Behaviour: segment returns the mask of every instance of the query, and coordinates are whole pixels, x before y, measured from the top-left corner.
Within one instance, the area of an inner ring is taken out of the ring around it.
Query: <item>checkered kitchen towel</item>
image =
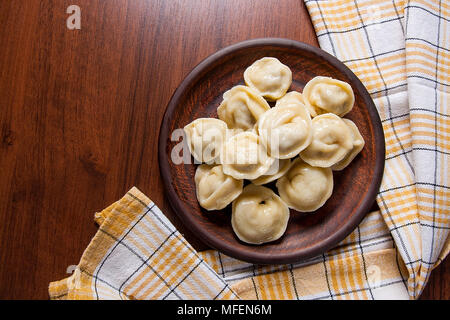
[[[73,274],[68,278],[50,283],[49,292],[51,299],[248,299],[346,299],[407,298],[406,285],[407,272],[395,249],[392,238],[378,211],[367,215],[358,228],[334,249],[326,254],[295,265],[257,266],[228,257],[214,250],[197,252],[191,247],[157,207],[136,188],[132,188],[124,197],[101,212],[94,214],[99,230],[85,251]]]
[[[233,259],[213,250],[197,253],[184,239],[153,203],[134,187],[119,201],[95,216],[100,229],[83,255],[73,275],[68,278],[50,284],[49,292],[52,299],[313,299],[389,299],[417,298],[426,282],[432,269],[444,259],[450,248],[447,238],[449,226],[448,150],[449,146],[448,78],[449,68],[449,4],[429,1],[306,1],[321,47],[339,58],[357,74],[372,95],[383,122],[386,140],[386,165],[384,177],[377,201],[382,211],[371,212],[354,231],[334,249],[318,257],[293,265],[259,266]]]
[[[361,0],[317,1],[305,0],[321,47],[345,63],[362,81],[372,96],[382,120],[386,142],[386,159],[384,177],[377,199],[381,212],[408,270],[408,293],[413,298],[418,298],[432,270],[445,258],[450,248],[448,236],[450,212],[449,167],[450,135],[449,85],[450,69],[450,5],[448,1],[417,0],[393,0],[387,1]]]
[[[153,202],[136,188],[132,188],[124,197],[101,212],[95,214],[95,220],[99,226],[99,230],[83,254],[80,262],[71,276],[62,280],[50,283],[49,292],[51,299],[75,300],[98,299],[230,299],[238,298],[226,282],[213,270],[181,235]]]

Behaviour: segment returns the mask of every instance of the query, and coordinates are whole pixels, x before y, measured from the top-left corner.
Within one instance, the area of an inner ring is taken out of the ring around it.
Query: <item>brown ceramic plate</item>
[[[321,254],[336,245],[355,229],[372,205],[380,185],[384,166],[385,147],[384,136],[380,119],[368,92],[358,78],[341,62],[321,49],[293,40],[269,38],[246,41],[227,47],[210,56],[193,69],[176,90],[167,107],[161,127],[159,141],[159,163],[168,199],[174,210],[189,229],[207,244],[227,255],[253,263],[269,264],[292,263]],[[292,210],[286,233],[278,241],[258,246],[242,243],[234,234],[231,225],[231,205],[221,211],[208,212],[200,207],[196,197],[194,178],[196,164],[174,164],[171,159],[172,150],[180,141],[171,141],[172,132],[201,117],[217,117],[216,110],[222,99],[223,93],[235,85],[243,84],[243,71],[256,60],[266,56],[275,57],[291,68],[293,75],[293,82],[290,90],[302,91],[305,84],[315,76],[328,76],[348,82],[352,86],[355,96],[355,105],[353,110],[345,116],[355,122],[366,142],[364,149],[347,168],[340,172],[334,172],[334,189],[331,197],[322,208],[311,214],[298,213]]]

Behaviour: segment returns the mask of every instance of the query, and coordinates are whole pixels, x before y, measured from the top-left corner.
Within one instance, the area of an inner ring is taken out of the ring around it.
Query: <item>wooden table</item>
[[[66,267],[75,265],[97,229],[93,221],[93,214],[120,198],[133,185],[151,197],[196,248],[206,248],[180,224],[164,197],[157,159],[157,148],[159,128],[166,105],[177,85],[197,63],[220,48],[246,39],[264,37],[284,37],[318,45],[306,8],[301,0],[280,1],[220,0],[78,0],[74,1],[27,0],[27,1],[0,1],[0,195],[0,299],[48,299],[47,288],[49,282],[67,276]],[[423,298],[449,298],[447,261],[433,273]],[[66,26],[67,6],[75,4],[81,8],[81,30],[69,30]]]

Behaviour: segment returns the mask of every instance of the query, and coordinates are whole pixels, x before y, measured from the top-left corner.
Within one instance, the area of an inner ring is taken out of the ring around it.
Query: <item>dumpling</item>
[[[301,212],[312,212],[323,206],[326,201],[330,198],[333,188],[333,179],[332,170],[329,168],[314,167],[304,162],[298,157],[292,164],[288,172],[276,182],[276,186],[282,200],[291,208]]]
[[[331,113],[316,116],[312,121],[312,141],[310,145],[300,153],[300,156],[304,161],[313,166],[322,167],[330,167],[342,160],[353,147],[353,141],[350,129],[342,119],[336,115]]]
[[[210,163],[217,159],[222,148],[223,143],[226,139],[227,127],[226,123],[218,119],[210,118],[199,118],[184,127],[184,131],[186,135],[189,149],[194,158],[199,162],[203,162]]]
[[[241,85],[238,85],[225,92],[223,96],[223,100],[217,109],[218,117],[226,123],[230,129],[236,129],[251,130],[262,114],[266,111],[270,109],[270,107],[266,100],[255,90],[249,87]]]
[[[353,145],[353,147],[347,155],[340,161],[331,167],[332,169],[333,170],[338,171],[343,169],[348,166],[351,162],[363,148],[365,144],[365,142],[357,127],[354,123],[354,122],[348,119],[342,119],[347,125],[350,129],[352,137]]]
[[[304,96],[300,93],[296,91],[292,91],[287,93],[283,97],[276,101],[275,107],[286,106],[294,104],[303,104],[306,108],[312,117],[318,116],[316,111],[311,105],[306,103],[305,100]]]
[[[272,165],[267,172],[263,175],[254,180],[252,180],[252,183],[256,185],[261,185],[269,183],[276,180],[282,176],[287,172],[290,167],[291,163],[291,159],[275,159],[275,160]]]
[[[227,129],[226,141],[230,138],[240,133],[245,132],[245,130],[241,129]]]
[[[311,125],[311,119],[309,113],[302,104],[298,103],[284,106],[274,107],[262,115],[257,124],[257,129],[262,142],[272,157],[283,159],[291,158],[297,155],[311,143],[312,136]]]
[[[287,91],[291,85],[292,81],[292,74],[291,70],[277,59],[272,57],[265,57],[256,61],[244,71],[244,77],[245,83],[249,86],[257,90],[261,95],[269,100],[276,100],[282,97]]]
[[[242,193],[232,204],[232,228],[239,239],[244,242],[252,244],[260,244],[277,240],[284,234],[286,229],[289,218],[289,209],[285,203],[270,189],[262,186],[258,186],[250,184],[244,188]]]
[[[225,174],[224,173],[221,165],[211,165],[203,164],[198,166],[194,177],[196,188],[197,199],[202,207],[208,210],[219,210],[224,208],[240,195],[243,189],[243,180],[238,180]]]
[[[259,136],[252,132],[248,131],[246,132],[238,133],[227,140],[223,147],[220,157],[220,162],[223,166],[224,173],[233,177],[236,179],[247,179],[252,180],[257,178],[267,172],[274,161],[274,158],[268,156],[264,147],[260,142]]]
[[[303,95],[308,108],[315,110],[316,114],[333,113],[341,117],[351,111],[353,107],[355,98],[352,88],[348,83],[328,77],[317,76],[309,81],[304,88]]]

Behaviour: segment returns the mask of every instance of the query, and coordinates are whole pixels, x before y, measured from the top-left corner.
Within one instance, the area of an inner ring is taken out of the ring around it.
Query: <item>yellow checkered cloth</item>
[[[287,265],[259,266],[240,261],[212,250],[197,253],[185,240],[152,202],[136,188],[131,189],[122,199],[95,215],[99,230],[85,251],[73,274],[65,279],[49,284],[50,299],[348,299],[397,299],[418,298],[431,272],[446,256],[450,247],[447,237],[449,228],[449,112],[448,108],[449,50],[449,6],[446,2],[428,1],[319,1],[305,0],[306,5],[310,13],[321,47],[340,59],[359,77],[373,97],[383,123],[386,141],[386,160],[384,177],[377,201],[382,210],[368,214],[357,228],[335,248],[322,255],[300,263]]]
[[[123,198],[95,215],[99,230],[83,254],[72,275],[65,279],[49,284],[50,299],[239,299],[370,299],[407,298],[406,284],[407,272],[395,249],[393,240],[378,211],[367,215],[358,228],[334,249],[321,256],[293,265],[258,266],[228,257],[214,250],[196,252],[163,214],[154,203],[136,188],[132,188]]]
[[[122,199],[95,215],[95,220],[99,226],[99,230],[83,254],[80,262],[71,276],[60,281],[49,283],[49,293],[51,299],[75,300],[100,299],[116,300],[149,299],[237,299],[236,295],[226,282],[213,270],[181,235],[153,202],[134,187]]]
[[[321,47],[345,63],[363,82],[375,102],[383,124],[386,142],[386,159],[384,176],[377,200],[383,218],[389,229],[408,271],[408,293],[413,298],[417,298],[423,290],[431,271],[445,258],[450,248],[448,236],[450,207],[449,172],[450,135],[449,88],[450,62],[450,5],[448,1],[414,0],[317,1],[305,0]]]

